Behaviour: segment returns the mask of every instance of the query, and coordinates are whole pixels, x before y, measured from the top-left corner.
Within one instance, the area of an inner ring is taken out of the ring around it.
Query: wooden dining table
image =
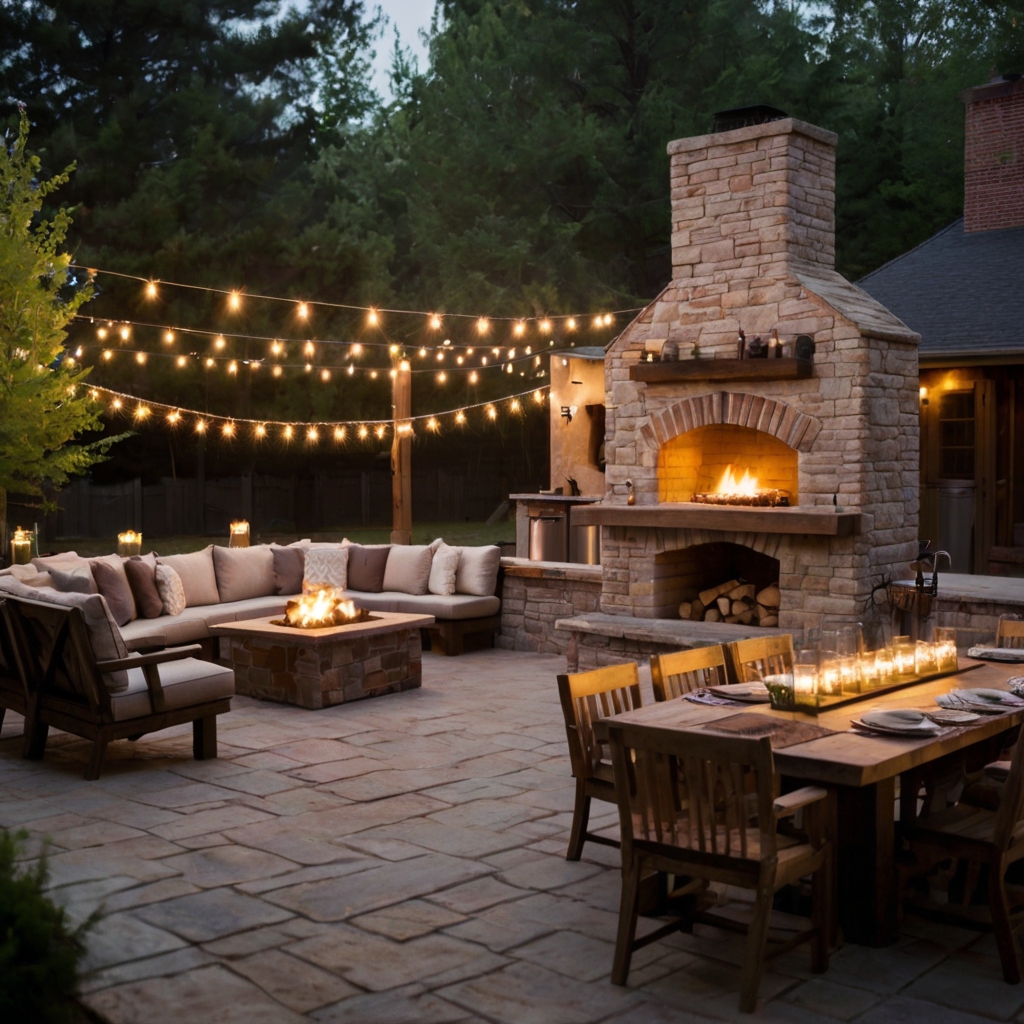
[[[1024,673],[1024,666],[984,663],[961,658],[959,673],[882,694],[867,695],[865,700],[814,715],[799,712],[772,710],[767,704],[712,706],[681,699],[650,705],[617,716],[615,720],[683,730],[699,729],[717,720],[747,713],[812,723],[833,731],[829,734],[774,750],[775,769],[785,778],[828,786],[835,791],[839,923],[848,942],[876,946],[891,944],[897,937],[895,853],[896,849],[896,779],[910,779],[922,766],[940,767],[936,762],[965,759],[968,769],[977,769],[997,758],[1007,739],[1006,733],[1024,722],[1024,709],[983,716],[968,726],[944,728],[939,735],[919,738],[871,735],[853,730],[852,721],[871,708],[935,709],[934,696],[959,688],[1007,688],[1006,679]],[[904,800],[904,815],[916,813],[916,799]],[[598,738],[607,737],[606,722],[594,723]]]

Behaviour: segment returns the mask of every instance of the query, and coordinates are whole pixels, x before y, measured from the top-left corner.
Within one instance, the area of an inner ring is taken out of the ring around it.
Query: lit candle
[[[231,522],[229,536],[229,547],[250,547],[250,532],[249,523],[244,520]]]
[[[891,653],[886,649],[883,648],[875,652],[874,656],[876,672],[877,684],[880,687],[888,686],[894,681],[894,666]]]
[[[118,534],[117,541],[118,541],[117,552],[121,557],[129,557],[141,554],[142,533],[133,530],[129,530]]]
[[[922,676],[933,674],[936,670],[936,651],[932,644],[922,640],[917,640],[915,647],[915,671],[918,676]]]
[[[849,694],[860,692],[860,678],[858,658],[852,655],[843,655],[838,660],[841,692]]]
[[[861,683],[861,690],[866,691],[876,689],[879,685],[878,666],[874,654],[867,654],[860,661]]]
[[[832,658],[823,661],[818,678],[818,693],[823,696],[836,696],[842,692],[842,681],[839,658]]]
[[[816,705],[817,686],[818,682],[816,665],[796,663],[793,669],[794,697],[797,706],[812,706]]]
[[[956,628],[944,627],[937,627],[935,631],[935,646],[937,666],[938,670],[946,672],[958,670],[958,658],[956,642]]]
[[[12,563],[20,565],[30,563],[32,556],[32,550],[33,532],[18,527],[15,531],[11,541]]]

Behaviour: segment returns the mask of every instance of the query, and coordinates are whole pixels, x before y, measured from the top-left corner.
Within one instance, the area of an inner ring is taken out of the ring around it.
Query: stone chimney
[[[1024,226],[1024,79],[1018,74],[998,76],[987,84],[969,89],[962,96],[966,106],[965,125],[965,183],[964,230],[968,233]]]
[[[787,273],[789,261],[796,259],[833,269],[835,261],[835,133],[790,117],[737,129],[673,141],[668,147],[671,161],[673,280],[681,284],[691,279],[695,285],[727,271],[730,278],[778,278]]]

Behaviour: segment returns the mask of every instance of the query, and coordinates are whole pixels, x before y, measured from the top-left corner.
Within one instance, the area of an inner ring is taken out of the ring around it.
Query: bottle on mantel
[[[745,333],[742,328],[739,331],[737,344],[738,348],[737,353],[737,358],[742,360],[746,358],[746,338]]]

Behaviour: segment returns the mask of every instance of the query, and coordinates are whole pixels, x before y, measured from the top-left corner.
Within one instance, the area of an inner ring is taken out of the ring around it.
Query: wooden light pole
[[[391,454],[393,519],[391,544],[410,544],[412,528],[411,471],[412,428],[411,423],[411,370],[408,361],[397,356],[393,360],[392,384],[393,400],[392,410],[393,434]]]

